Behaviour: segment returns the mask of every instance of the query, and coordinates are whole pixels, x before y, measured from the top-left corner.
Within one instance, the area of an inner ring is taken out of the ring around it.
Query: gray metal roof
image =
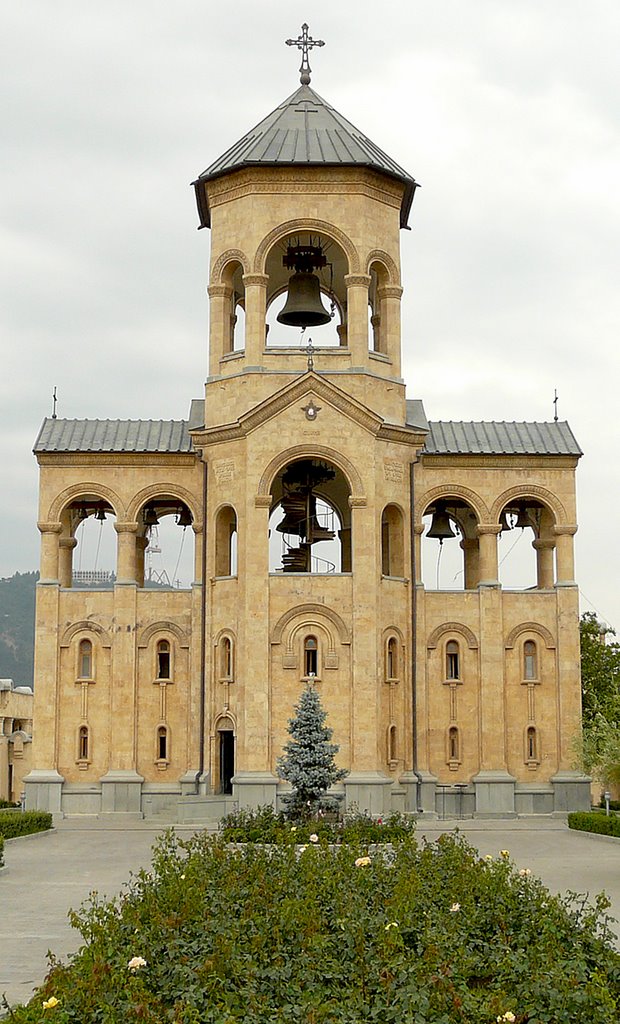
[[[416,428],[422,431],[429,431],[429,424],[422,401],[418,399],[406,399],[406,425]]]
[[[434,421],[429,423],[430,432],[427,436],[422,454],[562,455],[579,456],[583,454],[567,422],[479,422]]]
[[[191,441],[185,420],[76,420],[45,418],[34,447],[34,453],[54,452],[179,453],[192,451]]]
[[[401,207],[401,227],[406,225],[416,185],[415,180],[399,165],[306,84],[302,86],[208,167],[194,183],[202,227],[209,226],[210,221],[207,197],[201,183],[243,167],[261,165],[276,166],[302,164],[307,166],[312,165],[366,166],[393,177],[406,184]]]

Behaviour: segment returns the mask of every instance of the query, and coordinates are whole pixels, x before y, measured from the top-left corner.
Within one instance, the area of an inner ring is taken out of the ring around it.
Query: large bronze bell
[[[447,513],[444,505],[437,502],[433,512],[431,524],[426,536],[432,539],[437,539],[442,543],[444,539],[452,538],[456,536],[451,527],[450,519]]]
[[[320,284],[318,277],[313,273],[296,271],[289,279],[287,300],[285,305],[277,317],[277,321],[283,325],[302,328],[319,326],[330,322],[331,314],[326,310],[321,301]]]

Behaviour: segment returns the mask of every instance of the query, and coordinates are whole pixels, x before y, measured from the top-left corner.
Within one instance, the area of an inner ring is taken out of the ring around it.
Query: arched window
[[[395,765],[398,759],[397,756],[397,725],[391,724],[388,729],[387,755],[388,755],[387,759],[390,765]]]
[[[304,643],[304,677],[318,677],[318,642],[316,636],[310,635],[305,638]]]
[[[382,575],[400,578],[404,577],[404,542],[403,519],[400,509],[394,505],[387,505],[383,512],[381,522],[381,557]]]
[[[446,647],[446,680],[458,680],[461,678],[460,671],[460,655],[458,642],[452,640],[447,642]]]
[[[89,731],[87,726],[84,725],[79,728],[78,739],[78,760],[85,761],[89,759]]]
[[[87,639],[82,639],[79,644],[78,659],[78,678],[90,679],[93,678],[93,653],[92,642]]]
[[[386,647],[386,678],[390,680],[399,679],[398,649],[398,645],[396,637],[390,637],[387,642]]]
[[[157,679],[167,680],[171,678],[171,652],[170,643],[166,640],[162,640],[157,643],[157,649],[156,653],[157,659]]]
[[[526,762],[538,762],[539,758],[538,753],[538,747],[537,732],[535,726],[529,726],[526,731]]]
[[[223,679],[233,679],[233,643],[230,637],[225,636],[221,641],[220,650],[220,677]]]
[[[215,576],[222,577],[237,575],[237,519],[235,511],[231,506],[225,506],[219,510],[216,520],[215,539],[216,550],[215,555]]]
[[[168,731],[166,727],[162,725],[157,728],[157,760],[162,761],[168,761]]]
[[[460,744],[459,731],[456,726],[450,726],[448,733],[448,760],[452,762],[460,761]]]
[[[526,680],[534,680],[538,678],[537,651],[536,642],[529,640],[523,644],[523,678]]]

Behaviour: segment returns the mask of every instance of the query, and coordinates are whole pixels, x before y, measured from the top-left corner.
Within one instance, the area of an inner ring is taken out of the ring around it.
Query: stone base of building
[[[56,771],[34,770],[25,779],[26,809],[46,810],[59,817],[84,815],[118,821],[138,819],[183,824],[213,824],[235,809],[253,809],[266,804],[278,810],[283,808],[283,796],[291,789],[270,773],[239,772],[233,779],[233,794],[211,794],[208,775],[189,770],[180,780],[150,784],[135,772],[115,770],[93,783],[69,783]],[[378,772],[354,772],[330,792],[345,811],[357,810],[379,817],[394,811],[413,814],[422,820],[508,819],[520,816],[548,816],[565,817],[570,811],[590,809],[590,778],[577,772],[560,772],[547,783],[519,783],[506,772],[494,771],[479,772],[469,783],[442,784],[431,772],[405,772],[396,780]]]

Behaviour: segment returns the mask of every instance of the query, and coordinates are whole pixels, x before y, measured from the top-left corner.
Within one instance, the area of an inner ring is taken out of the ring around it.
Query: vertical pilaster
[[[39,522],[38,527],[41,534],[40,584],[59,584],[59,541],[63,526],[59,523],[51,523]]]
[[[552,589],[554,585],[554,574],[553,557],[555,546],[554,540],[540,538],[535,540],[532,545],[536,552],[537,560],[537,587],[540,589]]]
[[[557,540],[557,582],[559,586],[571,585],[575,586],[574,575],[574,550],[573,537],[577,531],[577,525],[554,526],[553,533]]]
[[[220,361],[227,352],[232,351],[232,332],[231,323],[233,291],[231,287],[221,284],[212,284],[207,289],[209,300],[209,374],[216,377],[220,372]]]
[[[478,585],[480,577],[479,566],[479,540],[475,538],[463,538],[459,544],[464,553],[464,588],[467,590],[475,589]]]
[[[497,537],[501,530],[499,525],[481,524],[476,528],[479,539],[479,587],[499,587],[498,570]]]
[[[403,292],[403,288],[394,284],[378,288],[377,295],[380,305],[381,329],[381,350],[388,355],[392,364],[393,375],[400,376],[401,350],[401,299]]]
[[[137,561],[136,544],[138,527],[136,523],[126,522],[115,522],[115,528],[117,535],[117,585],[137,584]]]
[[[77,545],[77,540],[73,537],[61,537],[58,542],[59,550],[59,578],[60,586],[64,588],[70,588],[72,585],[72,567],[73,551]]]

